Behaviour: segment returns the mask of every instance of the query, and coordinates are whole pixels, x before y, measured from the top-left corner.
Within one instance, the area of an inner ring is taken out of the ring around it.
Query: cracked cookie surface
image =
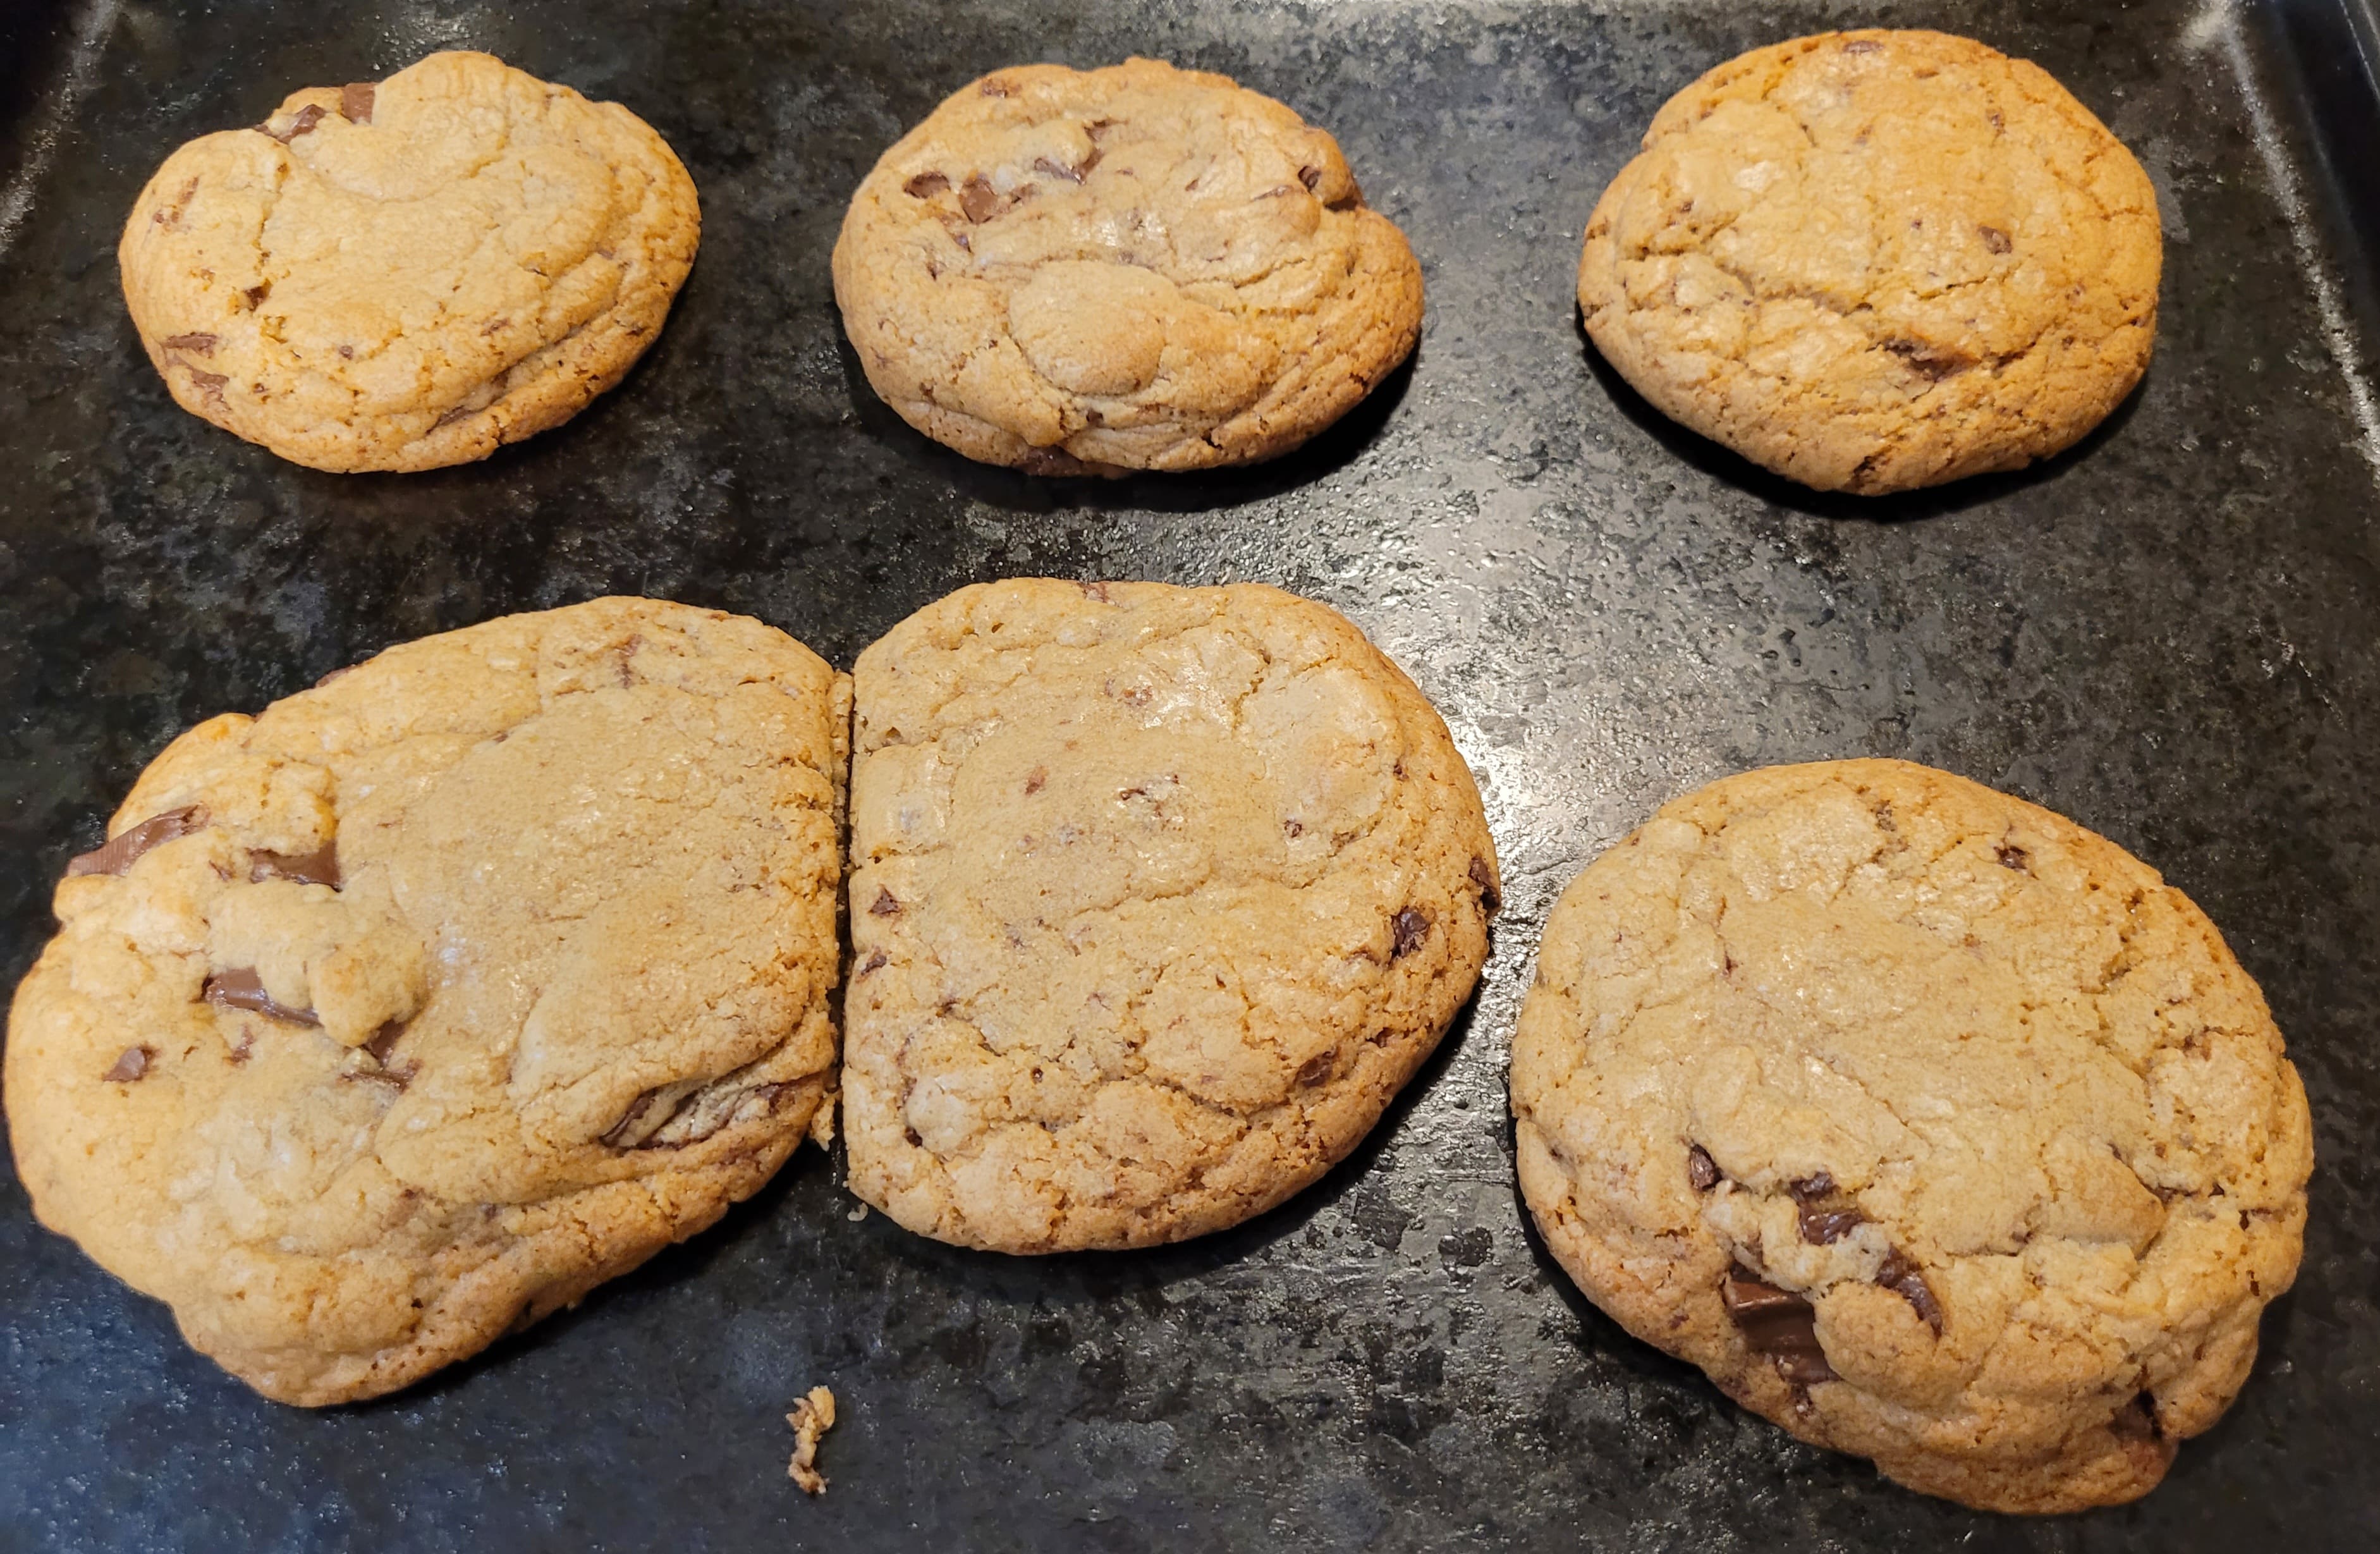
[[[2116,845],[2049,812],[1952,775],[1895,760],[1853,760],[1755,771],[1679,798],[1584,871],[1551,914],[1514,1043],[1511,1079],[1522,1191],[1555,1257],[1590,1299],[1638,1337],[1702,1367],[1728,1394],[1809,1441],[1864,1456],[1908,1487],[1993,1511],[2060,1512],[2136,1499],[2161,1480],[2180,1439],[2210,1427],[2248,1378],[2264,1305],[2288,1290],[2300,1263],[2312,1145],[2306,1099],[2260,992],[2194,904]]]
[[[1193,469],[1267,459],[1298,445],[1349,411],[1414,350],[1422,315],[1421,270],[1399,228],[1366,206],[1336,140],[1281,104],[1220,77],[1139,59],[1087,73],[1051,65],[1003,69],[962,89],[883,155],[854,197],[832,257],[836,299],[870,384],[913,427],[973,458],[1045,475]]]
[[[126,299],[143,344],[179,405],[210,421],[299,464],[331,471],[420,470],[467,462],[565,421],[621,379],[656,336],[694,260],[700,229],[696,191],[684,167],[657,133],[620,104],[590,103],[570,88],[542,82],[480,53],[435,53],[382,82],[297,91],[261,126],[202,136],[169,156],[137,200],[117,250]]]
[[[851,1190],[908,1228],[947,1242],[1018,1253],[1147,1245],[1218,1231],[1281,1203],[1348,1154],[1437,1044],[1476,982],[1499,889],[1494,852],[1473,779],[1436,711],[1401,672],[1335,611],[1272,589],[1019,580],[963,589],[912,616],[862,655],[856,667],[850,917],[855,960],[848,999],[844,1111]]]
[[[386,1393],[564,1305],[713,1220],[764,1183],[807,1135],[831,1126],[839,843],[849,683],[792,638],[755,621],[656,601],[615,599],[503,620],[394,648],[251,718],[217,716],[178,737],[143,773],[112,823],[109,845],[76,860],[55,894],[61,928],[16,994],[6,1052],[6,1108],[19,1172],[38,1216],[132,1286],[169,1303],[192,1344],[271,1398],[319,1405]]]
[[[1931,31],[1860,30],[1803,38],[1751,52],[1715,68],[1667,103],[1589,217],[1578,278],[1578,297],[1593,343],[1622,377],[1664,414],[1774,472],[1816,489],[1877,494],[2026,466],[2080,440],[2126,397],[2147,369],[2155,329],[2162,248],[2154,188],[2135,158],[2047,73],[1969,40]]]

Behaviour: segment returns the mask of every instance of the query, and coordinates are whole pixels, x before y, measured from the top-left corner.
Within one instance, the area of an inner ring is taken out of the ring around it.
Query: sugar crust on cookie
[[[435,53],[382,82],[298,91],[260,126],[202,136],[172,153],[138,198],[117,249],[125,296],[144,346],[182,407],[297,463],[332,471],[421,470],[483,458],[499,446],[561,424],[618,382],[656,337],[698,247],[699,214],[694,184],[661,136],[625,107],[534,79],[483,53]]]
[[[562,1305],[712,1222],[831,1120],[840,822],[849,683],[793,639],[756,621],[650,601],[615,599],[486,624],[397,647],[251,717],[221,715],[183,734],[145,771],[109,827],[117,843],[79,862],[55,892],[61,929],[18,989],[9,1018],[5,1101],[18,1169],[39,1218],[137,1289],[168,1302],[191,1343],[273,1399],[322,1405],[386,1393]]]
[[[2312,1146],[2306,1098],[2259,990],[2190,900],[2116,845],[2052,813],[1945,772],[1893,760],[1855,760],[1757,770],[1679,798],[1584,871],[1550,915],[1513,1048],[1511,1079],[1522,1191],[1556,1258],[1590,1298],[1636,1336],[1702,1366],[1727,1393],[1809,1441],[1867,1456],[1908,1487],[1990,1510],[2056,1512],[2130,1500],[2159,1482],[2180,1439],[2210,1427],[2247,1379],[2264,1306],[2289,1288],[2301,1255]],[[1750,1342],[1720,1290],[1735,1270],[1806,1302],[1828,1380]]]
[[[1295,447],[1347,412],[1413,351],[1422,318],[1422,273],[1401,231],[1364,200],[1336,140],[1281,104],[1220,77],[1138,58],[1095,71],[1040,65],[1002,70],[963,88],[888,151],[855,194],[832,257],[836,297],[868,382],[911,426],[972,457],[1048,475],[1193,469],[1267,459]]]
[[[1619,373],[1662,413],[1777,473],[1814,488],[1876,494],[2022,467],[2070,446],[2119,405],[2146,371],[2156,318],[2162,246],[2155,189],[2134,156],[2046,71],[1967,39],[1929,31],[1859,30],[1801,38],[1754,51],[1718,67],[1669,101],[1589,216],[1577,282],[1587,334]]]
[[[862,655],[857,665],[850,908],[855,963],[848,999],[844,1115],[853,1191],[908,1228],[948,1242],[1019,1253],[1144,1245],[1202,1234],[1257,1215],[1313,1182],[1356,1145],[1436,1045],[1476,981],[1498,891],[1495,856],[1474,783],[1440,718],[1402,673],[1332,610],[1268,588],[1016,581],[966,589],[917,613]]]

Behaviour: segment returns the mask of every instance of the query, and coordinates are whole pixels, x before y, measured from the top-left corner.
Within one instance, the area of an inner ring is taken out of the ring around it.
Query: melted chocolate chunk
[[[1938,1337],[1944,1329],[1944,1315],[1938,1302],[1915,1264],[1896,1249],[1878,1269],[1876,1283],[1902,1295]]]
[[[2116,1412],[2109,1421],[2110,1431],[2120,1439],[2152,1440],[2162,1438],[2162,1430],[2157,1421],[2154,1395],[2144,1390]]]
[[[259,131],[285,144],[310,132],[327,114],[320,105],[309,104],[296,115],[285,131],[276,133],[267,126],[258,126]]]
[[[392,1020],[383,1024],[364,1045],[364,1050],[384,1067],[405,1029],[405,1022]]]
[[[248,302],[251,311],[270,296],[271,283],[269,279],[254,286],[243,290],[242,295]]]
[[[1829,1172],[1822,1170],[1811,1177],[1789,1183],[1787,1191],[1799,1203],[1806,1205],[1824,1199],[1835,1191],[1835,1183]]]
[[[1500,894],[1496,886],[1492,870],[1484,859],[1475,856],[1469,866],[1468,876],[1480,892],[1483,905],[1488,912],[1493,913],[1500,910],[1501,901]]]
[[[193,332],[167,336],[161,342],[165,348],[195,351],[203,355],[212,353],[219,345],[219,337],[212,333]]]
[[[1888,339],[1881,342],[1883,349],[1900,358],[1913,370],[1934,381],[1939,381],[1958,373],[1972,365],[1971,360],[1955,353],[1908,339]]]
[[[122,1083],[136,1081],[143,1077],[156,1049],[144,1045],[135,1045],[125,1050],[103,1076],[105,1081]]]
[[[2030,854],[2027,850],[2012,844],[2002,844],[1996,848],[1996,857],[2003,867],[2019,871],[2029,871]]]
[[[222,395],[222,391],[228,382],[226,375],[188,367],[185,363],[193,384],[209,396],[220,402]]]
[[[1815,1310],[1804,1297],[1768,1284],[1739,1265],[1732,1269],[1719,1288],[1724,1307],[1755,1353],[1769,1357],[1784,1378],[1803,1387],[1836,1378],[1815,1334]]]
[[[1865,1221],[1865,1217],[1855,1208],[1819,1208],[1803,1207],[1798,1216],[1799,1232],[1804,1242],[1813,1244],[1830,1244],[1842,1239]]]
[[[1409,906],[1399,911],[1392,919],[1392,960],[1402,957],[1422,944],[1427,938],[1432,925],[1431,917],[1416,908]]]
[[[1691,1145],[1688,1151],[1687,1169],[1690,1184],[1696,1193],[1709,1192],[1723,1179],[1722,1173],[1710,1155],[1700,1145]]]
[[[991,185],[979,175],[970,175],[960,187],[959,203],[969,223],[980,225],[1000,212],[1004,207],[1004,202]]]
[[[205,1001],[221,1008],[250,1012],[306,1026],[320,1026],[319,1016],[310,1009],[294,1009],[278,1004],[266,991],[255,970],[237,967],[208,977],[202,995]]]
[[[360,125],[371,123],[376,99],[376,83],[349,83],[341,89],[341,115],[353,123]]]
[[[1315,1055],[1305,1062],[1296,1072],[1295,1082],[1299,1087],[1308,1087],[1319,1084],[1329,1077],[1334,1065],[1331,1054],[1325,1052]]]
[[[250,880],[256,882],[277,879],[310,884],[323,884],[338,889],[342,881],[334,839],[311,852],[294,856],[259,850],[251,854]]]
[[[880,887],[880,893],[868,909],[869,915],[881,917],[895,915],[901,911],[901,904],[888,889]]]
[[[628,1147],[632,1140],[638,1137],[638,1125],[660,1100],[660,1091],[649,1090],[637,1097],[618,1122],[600,1137],[600,1142],[611,1147]]]
[[[904,186],[905,191],[913,198],[927,200],[951,188],[948,176],[939,171],[929,171],[913,176]]]
[[[204,828],[209,818],[204,807],[192,806],[158,815],[117,834],[100,848],[71,858],[65,872],[67,878],[95,874],[121,876],[141,856],[157,846]]]
[[[1323,170],[1318,166],[1305,165],[1300,168],[1298,174],[1299,179],[1309,191],[1316,190],[1323,176]]]
[[[1987,225],[1979,225],[1978,231],[1986,249],[1995,255],[2003,255],[2011,251],[2012,242],[2008,234],[2000,229]]]

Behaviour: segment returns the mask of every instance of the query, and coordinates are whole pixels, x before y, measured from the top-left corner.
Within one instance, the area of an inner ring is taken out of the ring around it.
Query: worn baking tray
[[[2380,997],[2380,560],[2368,281],[2374,107],[2361,0],[1845,4],[1035,3],[385,3],[378,7],[95,3],[7,12],[0,61],[0,976],[14,982],[48,932],[48,884],[173,732],[219,709],[257,707],[387,643],[510,612],[626,590],[753,613],[843,662],[905,613],[959,583],[1012,573],[1274,581],[1344,607],[1433,693],[1478,773],[1506,862],[1509,902],[1477,1004],[1363,1149],[1318,1188],[1239,1231],[1151,1253],[1014,1260],[950,1250],[863,1216],[814,1150],[717,1229],[475,1361],[375,1404],[310,1413],[263,1402],[180,1344],[168,1317],[33,1224],[13,1175],[0,1184],[0,1541],[11,1548],[2365,1548],[2380,1520],[2380,1312],[2375,1312]],[[1630,1340],[1572,1293],[1527,1227],[1513,1184],[1502,1061],[1540,920],[1572,871],[1670,795],[1747,765],[1870,752],[1941,764],[2049,805],[2133,847],[2205,905],[2269,993],[2312,1096],[2319,1150],[2304,1269],[2238,1406],[2137,1506],[2051,1523],[1993,1519],[1911,1495],[1731,1407],[1695,1373]],[[2158,355],[2143,388],[2085,445],[2037,470],[1881,503],[1812,498],[1667,425],[1585,348],[1571,297],[1582,220],[1659,102],[1709,64],[1761,42],[1855,20],[1951,27],[2047,65],[2137,150],[2157,185],[2168,241]],[[1416,364],[1304,453],[1244,474],[1064,485],[975,467],[919,439],[869,396],[836,323],[825,261],[845,198],[880,150],[956,84],[1019,59],[1104,63],[1137,51],[1229,72],[1329,126],[1426,265],[1430,311]],[[569,425],[476,466],[431,475],[332,477],[286,465],[176,410],[140,354],[118,298],[113,242],[140,183],[182,139],[258,118],[295,86],[372,78],[448,45],[476,45],[644,115],[685,156],[704,200],[702,256],[660,344],[624,385]],[[820,1500],[785,1482],[790,1401],[822,1381],[842,1400]]]

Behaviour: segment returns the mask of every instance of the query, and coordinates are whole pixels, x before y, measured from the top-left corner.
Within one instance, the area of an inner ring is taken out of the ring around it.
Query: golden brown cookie
[[[840,811],[849,683],[793,639],[753,620],[624,598],[510,618],[401,646],[250,717],[217,716],[176,739],[136,783],[102,849],[76,860],[55,893],[61,929],[18,989],[7,1028],[5,1101],[18,1169],[39,1218],[134,1287],[169,1303],[189,1342],[270,1398],[322,1405],[386,1393],[555,1309],[711,1222],[766,1181],[805,1135],[831,1125]]]
[[[1495,855],[1474,783],[1440,718],[1403,674],[1336,612],[1269,588],[1014,581],[965,589],[915,614],[862,654],[857,665],[850,918],[855,956],[843,1083],[851,1189],[908,1228],[947,1242],[1018,1253],[1135,1246],[1187,1238],[1236,1223],[1285,1200],[1348,1154],[1434,1048],[1477,980],[1498,891]]]
[[[1049,65],[1003,69],[961,90],[886,152],[855,195],[833,255],[834,291],[869,383],[913,427],[974,458],[1046,475],[1193,469],[1267,459],[1298,445],[1349,411],[1413,351],[1423,313],[1420,269],[1398,227],[1366,206],[1335,140],[1280,103],[1216,76],[1138,59],[1086,73]]]
[[[1587,222],[1578,296],[1593,342],[1623,378],[1663,413],[1782,476],[1819,489],[1876,494],[2021,467],[2066,448],[2100,422],[2137,384],[2150,360],[2162,249],[2154,189],[2134,156],[2045,71],[1970,40],[1930,31],[1861,30],[1805,37],[1755,51],[1715,68],[1667,103]]]
[[[625,108],[536,79],[484,54],[436,53],[382,82],[299,91],[260,127],[206,135],[173,153],[137,200],[118,249],[125,296],[145,347],[184,408],[298,463],[331,471],[420,470],[466,462],[565,421],[621,379],[656,336],[696,254],[700,225],[694,185],[662,138]]]
[[[2120,848],[2056,815],[1950,774],[1899,761],[1854,760],[1756,770],[1679,798],[1583,872],[1551,914],[1514,1045],[1511,1078],[1522,1191],[1556,1258],[1589,1298],[1635,1335],[1702,1367],[1729,1395],[1809,1441],[1864,1456],[1908,1487],[1985,1509],[2044,1513],[2126,1501],[2155,1487],[2181,1439],[2211,1427],[2249,1376],[2263,1307],[2288,1289],[2300,1263],[2312,1145],[2306,1098],[2260,992],[2194,904]]]

